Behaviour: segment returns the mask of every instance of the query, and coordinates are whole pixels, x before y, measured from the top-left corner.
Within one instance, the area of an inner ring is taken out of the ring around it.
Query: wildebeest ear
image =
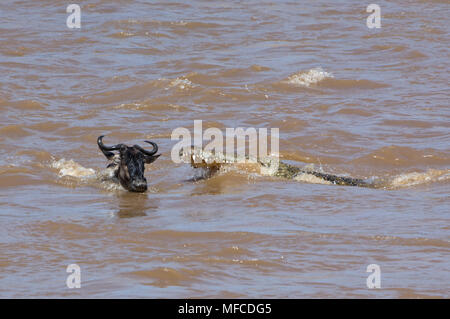
[[[161,154],[157,154],[159,155],[151,155],[153,156],[146,155],[145,158],[145,163],[149,164],[155,161]]]

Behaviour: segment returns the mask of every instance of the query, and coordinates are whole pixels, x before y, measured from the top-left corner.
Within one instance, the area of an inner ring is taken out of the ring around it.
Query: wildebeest
[[[147,181],[144,175],[145,167],[145,163],[149,164],[155,161],[161,154],[155,155],[158,151],[158,147],[156,143],[149,141],[144,141],[147,143],[152,145],[153,149],[149,152],[138,145],[135,145],[130,147],[124,144],[119,144],[112,146],[105,146],[102,140],[104,136],[98,136],[97,143],[102,152],[110,162],[107,167],[114,170],[114,175],[119,181],[122,187],[131,192],[145,192],[147,189]],[[118,154],[114,154],[113,151],[118,151]]]

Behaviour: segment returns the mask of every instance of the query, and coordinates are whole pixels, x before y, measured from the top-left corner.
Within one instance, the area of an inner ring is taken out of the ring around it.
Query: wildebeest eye
[[[128,149],[129,148],[125,145],[121,144],[119,150],[119,151],[121,154],[125,153]]]

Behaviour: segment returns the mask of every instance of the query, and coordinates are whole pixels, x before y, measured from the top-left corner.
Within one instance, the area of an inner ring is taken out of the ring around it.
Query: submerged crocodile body
[[[309,170],[306,170],[295,166],[280,162],[277,170],[274,176],[280,177],[288,179],[295,179],[302,175],[312,175],[323,180],[331,183],[332,184],[348,186],[373,187],[373,185],[369,183],[362,179],[341,176]]]
[[[334,175],[320,172],[305,168],[302,168],[279,161],[278,157],[252,158],[248,156],[243,157],[229,156],[219,153],[214,153],[193,146],[184,148],[180,152],[180,157],[183,162],[191,164],[192,167],[205,169],[204,177],[209,178],[219,171],[222,166],[227,165],[234,165],[243,168],[248,171],[253,171],[264,176],[270,176],[299,181],[306,180],[312,182],[347,186],[374,187],[374,184],[368,182],[362,179]]]

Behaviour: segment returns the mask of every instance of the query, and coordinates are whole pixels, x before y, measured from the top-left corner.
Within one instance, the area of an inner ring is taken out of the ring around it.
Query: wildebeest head
[[[119,144],[112,146],[105,146],[102,141],[104,135],[97,138],[97,143],[102,153],[112,162],[107,166],[115,169],[115,175],[123,187],[129,191],[136,192],[145,192],[147,189],[147,181],[144,175],[145,167],[145,163],[149,164],[155,161],[161,154],[155,155],[158,151],[158,147],[156,143],[149,141],[144,141],[153,146],[152,150],[148,151],[137,145],[130,147],[124,144]],[[119,151],[118,155],[113,153],[113,151]]]

